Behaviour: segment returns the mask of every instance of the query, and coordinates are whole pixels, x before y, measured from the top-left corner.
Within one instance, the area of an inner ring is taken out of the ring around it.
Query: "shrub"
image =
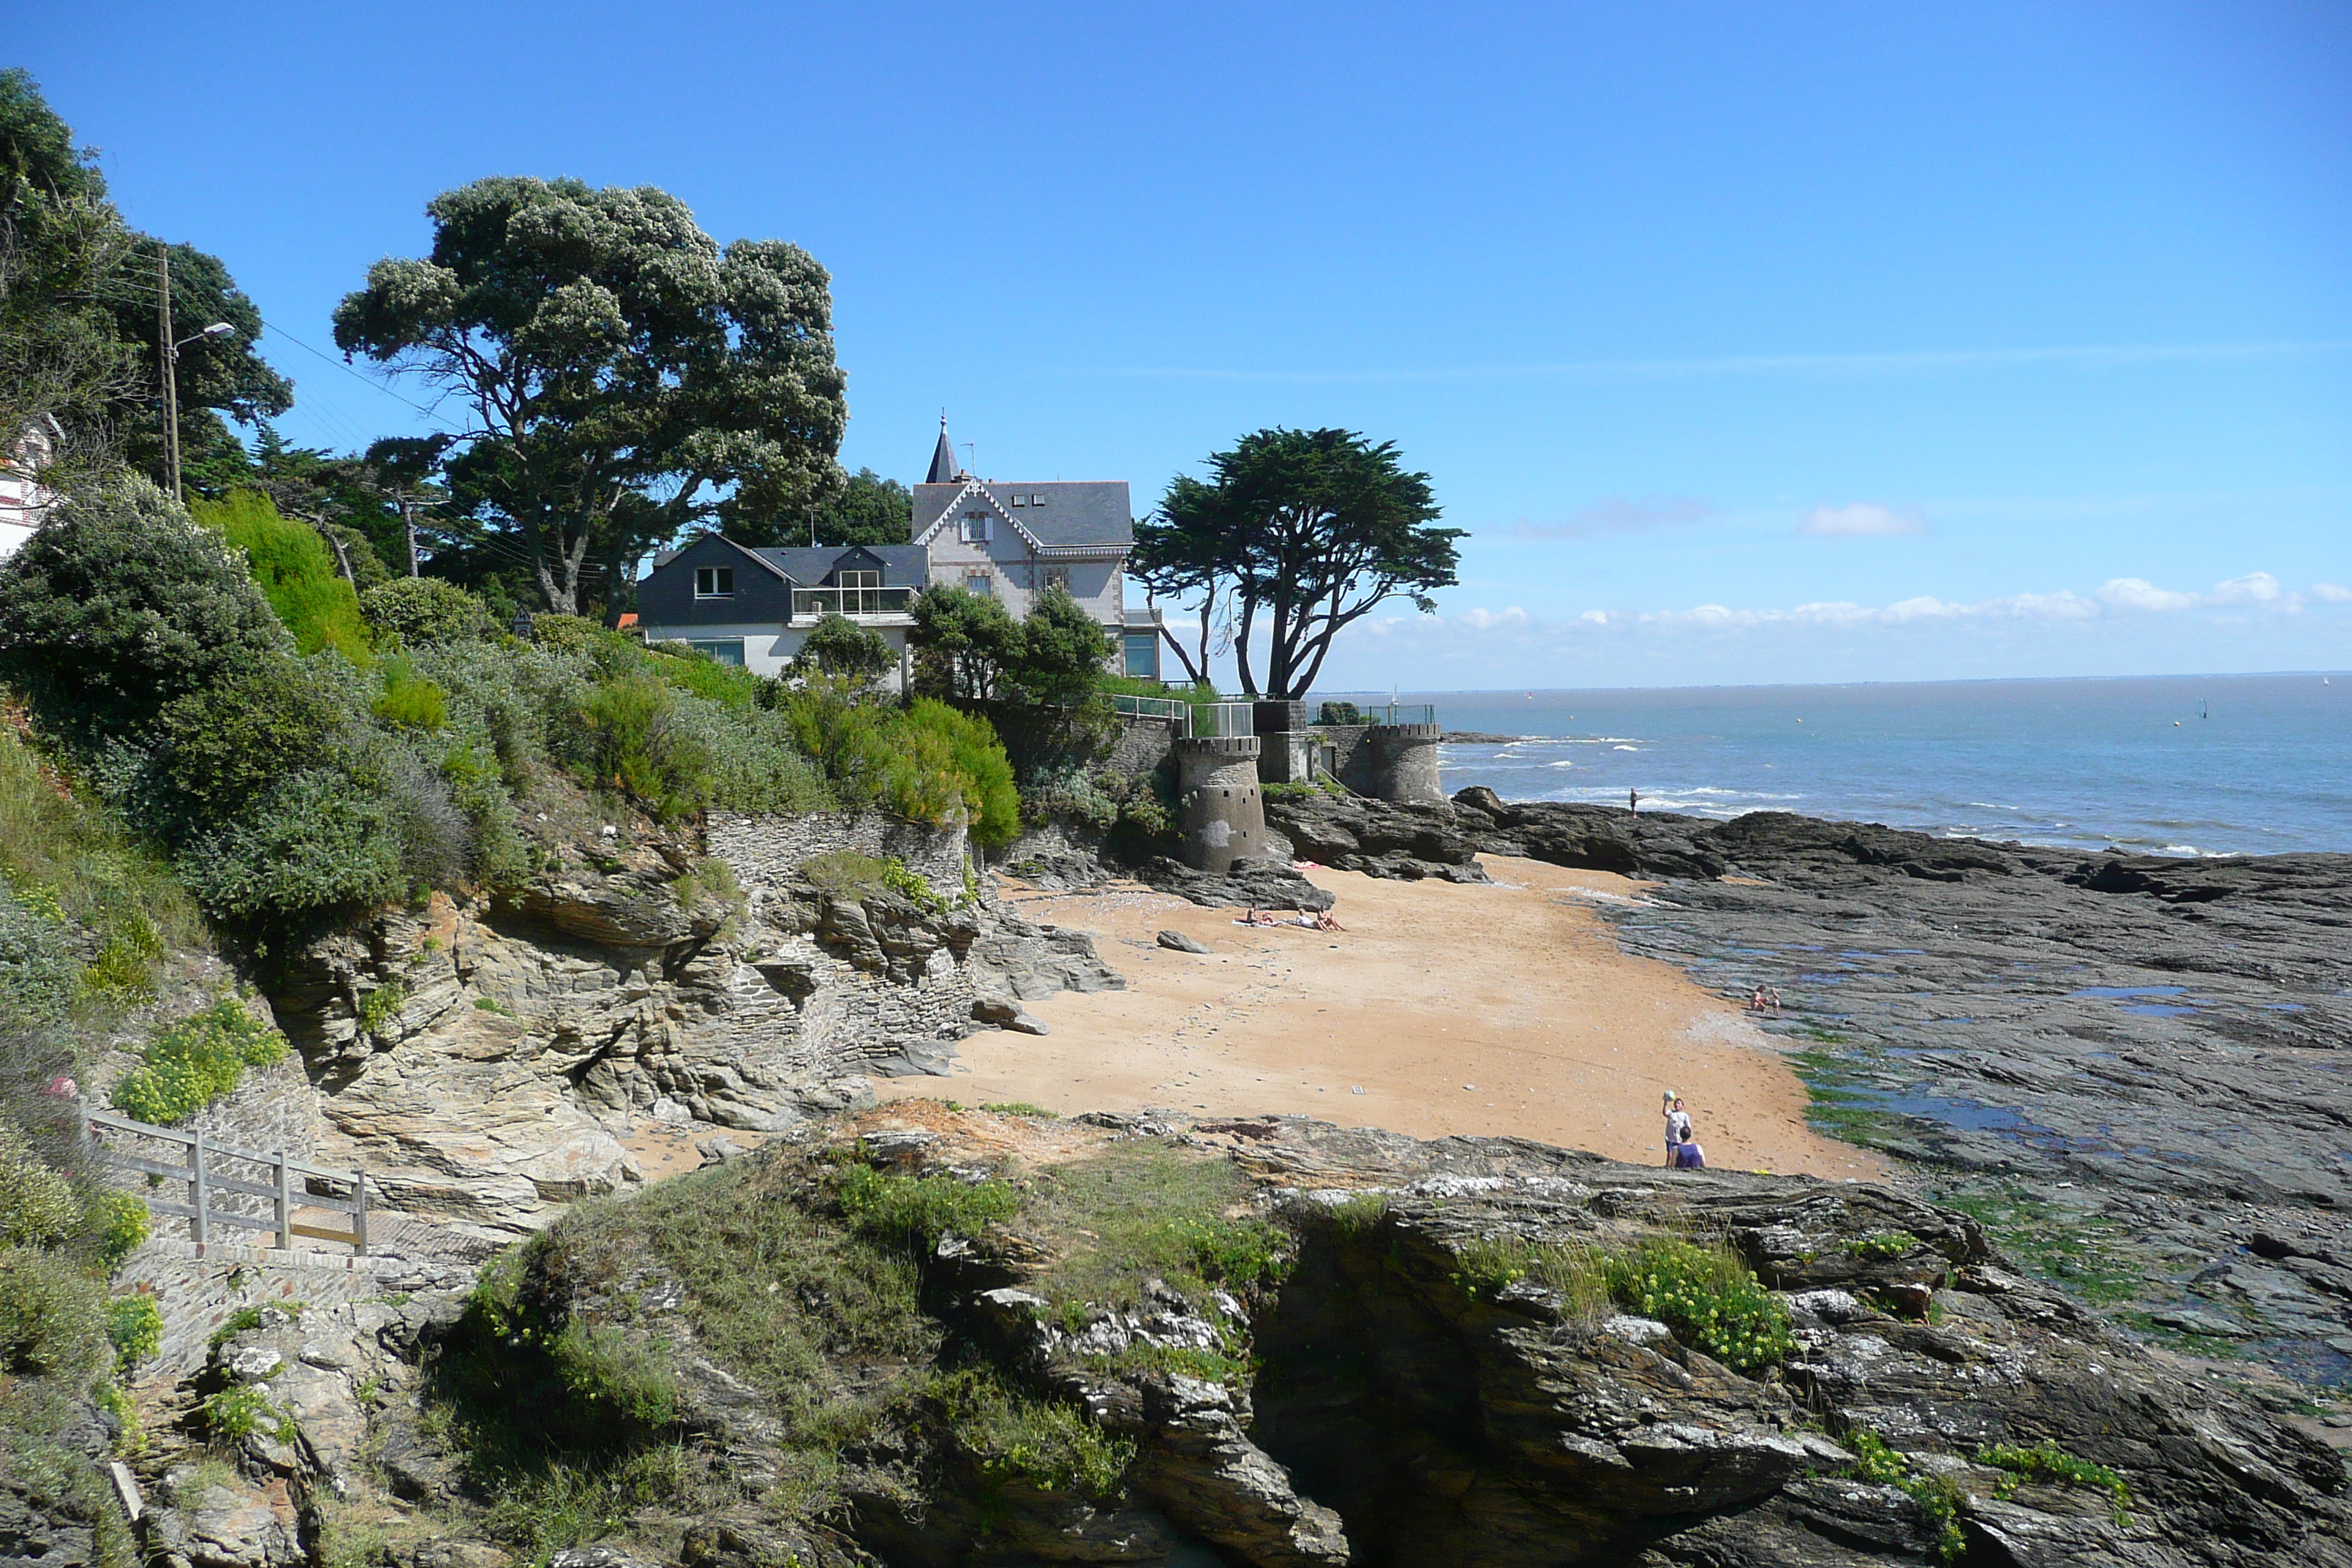
[[[0,569],[0,679],[23,689],[44,719],[88,741],[142,729],[177,697],[212,686],[231,668],[288,646],[287,634],[241,560],[216,532],[195,527],[179,507],[144,479],[134,479],[70,500]]]
[[[550,1345],[550,1354],[572,1395],[618,1418],[646,1427],[669,1424],[677,1408],[676,1381],[659,1349],[632,1341],[610,1324],[592,1328],[577,1320],[568,1321]]]
[[[583,653],[608,640],[626,643],[593,618],[551,613],[534,616],[532,622],[531,640],[542,647],[563,653]]]
[[[116,1189],[102,1189],[92,1197],[86,1210],[86,1222],[97,1239],[100,1259],[110,1272],[143,1242],[152,1231],[152,1217],[145,1203],[131,1194]]]
[[[250,574],[304,656],[331,648],[361,666],[370,659],[370,640],[353,584],[340,576],[330,548],[310,524],[283,518],[267,495],[240,489],[217,501],[196,501],[190,509],[196,522],[219,531],[246,555]]]
[[[1966,1536],[1958,1521],[1959,1489],[1950,1479],[1940,1476],[1923,1476],[1915,1472],[1908,1456],[1894,1448],[1876,1433],[1859,1426],[1847,1431],[1840,1441],[1858,1458],[1845,1471],[1853,1479],[1897,1488],[1917,1503],[1928,1532],[1930,1553],[1942,1563],[1957,1562],[1966,1550]]]
[[[281,657],[257,659],[228,672],[220,682],[176,700],[159,717],[163,743],[160,765],[164,779],[206,816],[226,816],[248,804],[282,777],[331,755],[349,721],[346,707],[320,669]]]
[[[61,919],[29,906],[0,883],[0,1008],[11,1016],[32,1020],[49,1020],[62,1016],[70,1005],[76,992],[79,965],[71,933]]]
[[[412,885],[404,873],[403,846],[384,797],[363,789],[344,773],[314,768],[283,777],[237,816],[183,846],[177,859],[182,879],[205,908],[217,914],[259,920],[296,918],[323,909],[368,906],[395,900]]]
[[[1623,1308],[1664,1321],[1685,1343],[1700,1349],[1739,1372],[1752,1374],[1784,1359],[1796,1348],[1786,1309],[1727,1248],[1704,1247],[1676,1238],[1653,1236],[1609,1259],[1607,1272],[1610,1293]]]
[[[361,613],[382,640],[393,640],[413,648],[487,641],[497,635],[486,605],[457,584],[433,577],[399,577],[366,591],[358,597]]]
[[[1458,1251],[1454,1280],[1467,1291],[1490,1293],[1524,1280],[1560,1295],[1566,1316],[1587,1318],[1598,1315],[1611,1301],[1609,1261],[1597,1249],[1580,1243],[1533,1243],[1514,1237],[1473,1241]]]
[[[838,613],[826,613],[809,632],[791,664],[790,672],[796,675],[821,674],[843,679],[860,685],[869,684],[896,667],[897,658],[887,640],[877,630],[859,626]]]
[[[650,668],[666,682],[717,706],[733,710],[747,710],[758,708],[765,682],[762,678],[740,666],[722,663],[709,654],[673,644],[653,644],[646,648]]]
[[[383,689],[372,706],[374,716],[398,728],[430,733],[441,731],[447,724],[447,693],[437,683],[418,674],[411,661],[396,656],[385,663]]]
[[[1080,605],[1066,590],[1055,584],[1035,597],[1001,673],[1018,692],[1033,702],[1074,708],[1095,697],[1115,645],[1110,634]]]
[[[105,1341],[99,1285],[81,1268],[62,1254],[25,1247],[0,1249],[0,1371],[74,1377],[95,1370],[103,1358]]]
[[[676,717],[676,701],[668,686],[643,674],[612,679],[598,685],[578,709],[588,752],[585,782],[627,795],[662,821],[673,822],[699,808],[712,790],[710,752]]]
[[[866,805],[879,794],[892,761],[891,735],[898,721],[898,715],[879,702],[861,700],[852,684],[840,678],[818,675],[807,678],[800,688],[782,693],[775,711],[796,746],[820,768],[846,805]]]
[[[69,1179],[43,1163],[18,1133],[0,1126],[0,1244],[12,1247],[47,1247],[63,1239],[77,1225],[82,1213]]]
[[[215,1442],[234,1444],[260,1433],[276,1441],[285,1441],[291,1434],[292,1422],[270,1403],[261,1387],[247,1384],[234,1384],[205,1398],[197,1408],[203,1426]]]
[[[107,1333],[121,1366],[128,1367],[154,1356],[160,1351],[163,1321],[152,1295],[140,1293],[110,1297],[106,1305]]]
[[[845,1168],[835,1191],[845,1215],[859,1232],[885,1242],[929,1249],[945,1234],[977,1235],[992,1223],[1010,1218],[1020,1207],[1020,1198],[1011,1185],[999,1178],[969,1184],[952,1176],[919,1177],[883,1173],[861,1164]]]
[[[163,1126],[176,1122],[234,1090],[248,1068],[270,1065],[284,1059],[288,1049],[282,1037],[257,1021],[236,997],[224,997],[211,1007],[171,1026],[141,1047],[141,1063],[116,1084],[112,1097],[116,1110],[134,1119]]]
[[[944,817],[920,814],[939,795],[935,782],[943,780],[951,786],[975,842],[992,847],[1008,843],[1019,833],[1019,798],[1009,760],[990,721],[931,699],[915,700],[894,735],[902,759],[892,765],[887,798],[900,814],[915,820],[940,822]]]
[[[1365,722],[1364,715],[1357,704],[1346,701],[1333,700],[1321,703],[1317,721],[1318,724],[1337,727],[1357,726]]]
[[[940,1378],[930,1391],[958,1447],[972,1459],[984,1478],[996,1483],[1021,1482],[1044,1491],[1072,1494],[1101,1503],[1117,1500],[1137,1452],[1133,1439],[1107,1436],[1076,1407],[1057,1402],[1040,1401],[1010,1389],[988,1373],[971,1370]]]
[[[1879,1260],[1902,1257],[1924,1245],[1917,1237],[1905,1231],[1874,1232],[1862,1237],[1848,1238],[1842,1245],[1842,1250],[1848,1256],[1862,1259]]]

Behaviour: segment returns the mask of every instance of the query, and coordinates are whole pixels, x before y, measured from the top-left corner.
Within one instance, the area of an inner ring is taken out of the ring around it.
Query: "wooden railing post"
[[[207,1208],[206,1174],[204,1136],[200,1128],[194,1131],[191,1152],[192,1173],[190,1205],[194,1211],[191,1219],[192,1239],[200,1246],[207,1242],[209,1228]]]
[[[355,1172],[354,1192],[355,1208],[353,1218],[355,1256],[364,1256],[367,1251],[368,1229],[368,1215],[364,1169]]]
[[[274,1169],[276,1217],[278,1224],[278,1246],[280,1250],[292,1250],[294,1240],[292,1224],[293,1206],[290,1200],[289,1168],[285,1152],[282,1148],[276,1152]]]

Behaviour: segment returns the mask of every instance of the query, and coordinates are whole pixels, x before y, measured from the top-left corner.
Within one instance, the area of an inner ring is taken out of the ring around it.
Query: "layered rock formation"
[[[825,886],[747,853],[741,879],[682,837],[642,830],[550,850],[550,864],[517,899],[433,897],[318,940],[279,963],[267,978],[271,1005],[320,1091],[320,1161],[365,1167],[397,1208],[495,1233],[542,1225],[567,1203],[635,1184],[643,1173],[622,1139],[647,1120],[769,1132],[872,1099],[867,1074],[946,1071],[955,1041],[984,1023],[1013,1021],[1024,998],[1121,984],[1082,934],[1031,925],[989,904],[926,905],[881,885]],[[730,844],[751,837],[738,822]]]
[[[461,1316],[457,1297],[257,1317],[215,1350],[205,1387],[246,1386],[299,1422],[236,1442],[237,1475],[201,1477],[166,1452],[147,1465],[164,1506],[148,1538],[179,1561],[274,1563],[349,1548],[355,1519],[383,1564],[493,1563],[533,1535],[559,1563],[925,1567],[951,1563],[1318,1564],[1611,1564],[2127,1563],[2146,1565],[2352,1563],[2345,1469],[2326,1448],[2022,1279],[1969,1217],[1864,1184],[1641,1169],[1512,1140],[1414,1140],[1286,1118],[1170,1125],[1103,1116],[1086,1128],[931,1110],[928,1127],[855,1119],[690,1180],[772,1247],[771,1258],[714,1261],[663,1237],[669,1209],[606,1211],[576,1238],[560,1226]],[[1239,1213],[1276,1238],[1276,1264],[1228,1289],[1095,1273],[1101,1297],[1072,1297],[1061,1258],[1099,1239],[1026,1201],[1008,1220],[922,1233],[919,1318],[818,1289],[812,1258],[857,1247],[834,1184],[861,1159],[955,1188],[1066,1168],[1066,1190],[1089,1191],[1098,1165],[1150,1152],[1243,1176]],[[623,1400],[587,1455],[549,1405],[547,1463],[580,1465],[578,1488],[651,1456],[706,1477],[567,1524],[497,1493],[464,1425],[419,1415],[495,1385],[526,1397],[541,1347],[562,1340]],[[1619,1256],[1661,1237],[1719,1239],[1736,1258],[1770,1348],[1728,1352],[1705,1302],[1666,1302],[1654,1317],[1582,1291],[1545,1260]],[[974,1450],[957,1403],[978,1374],[1063,1413],[1008,1450]],[[786,1379],[714,1304],[746,1289],[780,1335],[818,1330],[835,1352]],[[203,1521],[243,1507],[261,1545],[235,1560],[191,1552]]]

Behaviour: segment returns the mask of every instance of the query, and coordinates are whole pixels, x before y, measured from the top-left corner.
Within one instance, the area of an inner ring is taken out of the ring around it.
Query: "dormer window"
[[[836,584],[842,588],[861,589],[880,587],[882,574],[877,570],[845,570],[836,573]]]
[[[1046,497],[1045,493],[1040,492],[1030,494],[1029,504],[1034,507],[1041,507],[1046,503]]]
[[[695,596],[698,600],[730,598],[734,593],[734,570],[727,567],[697,567],[695,582]]]
[[[1012,506],[1017,508],[1025,505],[1027,499],[1023,493],[1015,492],[1011,496],[1010,500]]]
[[[990,518],[986,512],[966,513],[961,520],[961,541],[967,543],[987,543],[990,539]]]

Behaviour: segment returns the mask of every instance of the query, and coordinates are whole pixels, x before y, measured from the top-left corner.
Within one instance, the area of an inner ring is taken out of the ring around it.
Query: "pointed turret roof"
[[[952,445],[948,435],[946,416],[943,413],[940,419],[940,429],[925,483],[951,482],[961,477],[955,461]]]

